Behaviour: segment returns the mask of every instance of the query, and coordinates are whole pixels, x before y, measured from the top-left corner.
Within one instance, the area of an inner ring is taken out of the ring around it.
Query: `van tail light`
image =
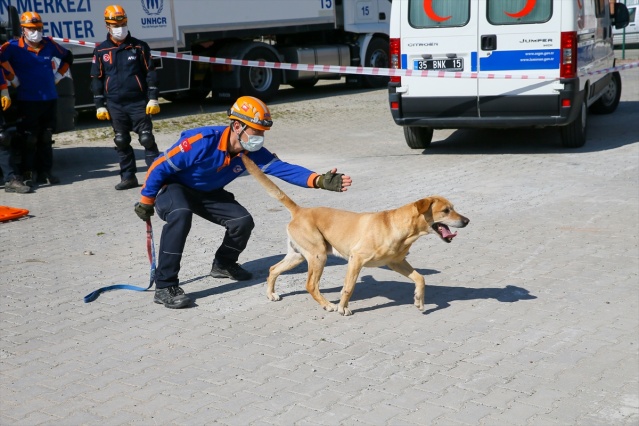
[[[389,42],[389,46],[390,60],[389,68],[394,69],[400,69],[401,65],[400,56],[401,58],[400,39],[398,38],[391,38]],[[390,83],[401,83],[401,76],[390,76]]]
[[[576,76],[577,64],[577,32],[561,32],[561,54],[560,77],[563,78],[573,78]]]

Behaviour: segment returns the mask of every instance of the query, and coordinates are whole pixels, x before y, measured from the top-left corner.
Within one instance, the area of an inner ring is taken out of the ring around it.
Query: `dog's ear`
[[[423,214],[428,210],[429,210],[432,204],[433,200],[433,199],[429,197],[430,198],[425,198],[417,201],[416,200],[415,205],[418,210],[419,214]]]

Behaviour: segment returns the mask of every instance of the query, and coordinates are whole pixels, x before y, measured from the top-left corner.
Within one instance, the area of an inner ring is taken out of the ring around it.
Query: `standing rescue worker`
[[[143,220],[149,220],[156,208],[160,218],[166,222],[163,228],[159,248],[158,264],[155,275],[156,288],[154,302],[169,308],[184,308],[191,302],[179,285],[178,275],[183,252],[194,214],[208,221],[225,227],[226,231],[221,245],[215,254],[210,275],[217,278],[231,278],[235,280],[247,280],[252,278],[252,274],[237,263],[240,255],[246,247],[254,225],[253,217],[224,187],[242,174],[245,168],[240,156],[247,155],[266,173],[301,187],[318,188],[340,192],[346,191],[353,181],[349,176],[337,173],[335,168],[321,176],[301,166],[286,163],[263,147],[265,133],[272,125],[271,115],[267,106],[257,98],[245,96],[239,98],[229,111],[230,125],[202,127],[184,131],[177,142],[157,158],[147,172],[146,181],[141,192],[141,201],[135,205],[135,213]]]
[[[0,162],[0,171],[5,182],[5,192],[14,193],[28,193],[32,192],[31,188],[23,183],[22,179],[19,173],[15,174],[15,169],[16,165],[15,161],[11,135],[6,129],[6,124],[3,113],[11,106],[11,99],[8,92],[8,87],[2,71],[0,70]]]
[[[131,130],[138,134],[140,144],[144,147],[146,165],[150,166],[159,153],[152,130],[153,126],[151,116],[160,112],[158,100],[159,91],[156,73],[148,44],[131,36],[127,27],[127,16],[125,11],[120,5],[109,5],[103,13],[108,33],[106,40],[94,48],[91,72],[92,81],[91,86],[97,111],[96,115],[99,120],[110,120],[115,134],[114,140],[119,159],[121,182],[115,186],[116,191],[138,187],[137,172],[134,151],[131,145]]]
[[[10,40],[0,47],[0,64],[9,63],[10,73],[7,78],[16,89],[16,104],[18,111],[17,134],[21,139],[22,169],[25,183],[31,184],[36,173],[37,182],[55,184],[60,182],[59,178],[51,174],[53,163],[53,134],[56,122],[57,94],[56,85],[63,77],[74,60],[71,52],[58,44],[50,37],[43,37],[43,23],[39,13],[26,11],[20,16],[20,23],[24,34],[18,39]],[[53,58],[58,58],[60,63],[57,69],[54,68]]]

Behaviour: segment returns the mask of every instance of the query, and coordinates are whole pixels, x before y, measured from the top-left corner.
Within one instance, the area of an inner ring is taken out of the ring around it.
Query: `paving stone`
[[[145,226],[132,211],[140,190],[114,191],[118,167],[110,136],[96,141],[86,136],[99,124],[81,121],[83,129],[55,136],[55,169],[64,182],[60,185],[43,185],[27,196],[0,191],[0,204],[30,209],[29,218],[1,224],[0,303],[0,425],[153,424],[420,426],[425,425],[636,425],[639,420],[639,237],[635,219],[639,216],[639,140],[633,131],[639,109],[639,69],[623,71],[622,103],[613,115],[590,115],[587,145],[576,150],[561,149],[557,129],[437,130],[429,150],[409,150],[388,111],[386,90],[287,93],[271,106],[277,123],[268,133],[267,146],[284,160],[320,171],[334,166],[352,176],[355,184],[344,194],[307,190],[275,180],[299,205],[320,205],[357,211],[375,211],[397,207],[435,193],[446,195],[471,221],[449,245],[427,235],[412,245],[408,260],[426,279],[426,310],[420,313],[413,305],[414,284],[388,268],[364,268],[350,304],[353,317],[325,311],[305,292],[306,264],[278,278],[279,303],[264,297],[268,268],[284,257],[289,213],[247,175],[227,186],[253,214],[257,226],[239,261],[256,275],[244,283],[208,277],[211,262],[225,230],[195,217],[180,272],[183,288],[196,302],[186,310],[170,310],[153,302],[153,292],[109,291],[87,304],[81,298],[98,288],[120,282],[147,287],[149,276]],[[319,286],[328,299],[337,303],[347,267],[345,259],[329,259]],[[187,103],[164,105],[161,120],[196,107]],[[179,129],[155,135],[162,151],[174,142]],[[146,168],[140,147],[134,144],[139,170],[137,177],[143,182]],[[205,101],[201,106],[208,113],[223,112],[228,106]],[[163,222],[153,217],[155,245],[159,243]],[[309,115],[292,114],[303,104]]]

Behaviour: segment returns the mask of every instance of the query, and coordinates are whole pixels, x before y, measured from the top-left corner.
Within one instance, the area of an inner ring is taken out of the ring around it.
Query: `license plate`
[[[463,71],[463,58],[455,58],[453,59],[440,59],[418,60],[414,60],[414,70],[430,70],[453,71]]]

